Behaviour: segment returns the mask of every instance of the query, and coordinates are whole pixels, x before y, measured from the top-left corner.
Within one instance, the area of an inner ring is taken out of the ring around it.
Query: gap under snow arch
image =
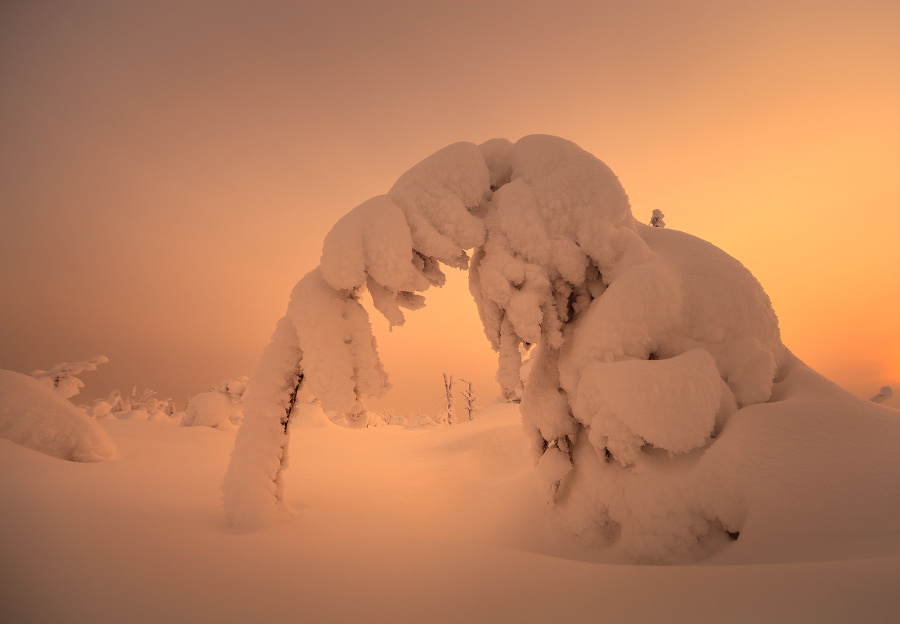
[[[596,545],[620,539],[638,562],[689,561],[707,556],[740,532],[747,513],[746,503],[712,453],[728,420],[739,410],[770,400],[774,382],[797,362],[781,343],[776,316],[762,287],[740,263],[717,248],[688,234],[636,223],[622,185],[607,166],[572,143],[556,137],[534,135],[514,143],[498,138],[482,144],[456,143],[437,152],[402,175],[388,193],[363,203],[337,222],[324,241],[320,266],[300,280],[244,394],[244,415],[222,490],[228,524],[243,530],[264,526],[289,512],[283,500],[283,479],[288,460],[288,419],[301,383],[328,409],[362,417],[365,397],[382,396],[389,387],[360,293],[368,289],[376,309],[394,325],[403,325],[404,311],[424,306],[423,292],[444,282],[443,266],[469,270],[470,286],[488,339],[500,358],[497,376],[507,400],[519,400],[537,471],[556,516],[573,532]],[[535,345],[529,377],[521,383],[522,352]]]

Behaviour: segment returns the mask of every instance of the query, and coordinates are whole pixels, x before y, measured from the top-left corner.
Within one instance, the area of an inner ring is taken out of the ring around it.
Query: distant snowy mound
[[[498,380],[508,401],[519,401],[536,468],[555,516],[574,533],[593,544],[621,543],[636,561],[663,563],[705,558],[739,537],[758,518],[787,519],[789,512],[778,507],[790,497],[766,499],[765,488],[800,495],[807,485],[791,489],[791,476],[819,469],[827,514],[854,488],[833,478],[831,466],[790,448],[822,434],[819,427],[881,427],[896,440],[896,424],[879,409],[828,386],[829,405],[810,404],[809,395],[824,383],[791,355],[781,342],[777,319],[765,291],[745,267],[718,248],[685,233],[637,223],[621,183],[606,165],[570,142],[555,137],[530,135],[513,144],[503,139],[447,146],[403,174],[387,194],[369,200],[343,217],[326,237],[320,266],[301,279],[247,389],[244,418],[223,488],[228,522],[239,527],[261,526],[284,513],[282,477],[287,463],[288,422],[298,392],[304,385],[328,410],[345,411],[350,419],[365,413],[364,398],[383,395],[390,388],[360,295],[367,289],[377,310],[396,326],[404,322],[403,308],[413,310],[424,306],[423,290],[444,284],[443,266],[469,268],[470,286],[488,339],[499,355]],[[841,473],[852,481],[872,478],[894,493],[897,479],[886,480],[856,465]],[[772,465],[785,481],[760,484],[753,475],[771,475]],[[886,447],[876,446],[873,452],[893,467],[897,463]],[[522,355],[531,352],[527,378],[523,380]],[[771,467],[758,460],[771,450]],[[827,447],[840,454],[833,438]]]
[[[83,411],[36,379],[13,371],[0,370],[0,436],[18,444],[60,459],[84,462],[100,461],[113,458],[116,454],[116,446],[103,428]]]
[[[185,408],[184,416],[181,422],[181,426],[207,426],[219,429],[229,429],[233,428],[232,416],[235,411],[235,406],[226,394],[214,390],[209,392],[201,393],[192,397]]]

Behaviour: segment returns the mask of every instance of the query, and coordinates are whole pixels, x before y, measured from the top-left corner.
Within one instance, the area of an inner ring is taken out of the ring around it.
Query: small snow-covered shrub
[[[58,393],[32,377],[11,371],[0,370],[0,437],[48,455],[66,460],[86,462],[107,460],[115,457],[116,447],[104,429],[87,415]]]
[[[877,394],[871,397],[870,401],[877,403],[883,403],[893,397],[893,389],[889,386],[883,386]]]
[[[426,414],[418,413],[400,413],[390,409],[386,409],[378,412],[369,412],[368,427],[387,426],[393,426],[408,429],[431,428],[440,426],[447,423],[438,421]]]
[[[115,418],[129,420],[169,421],[174,411],[174,405],[172,399],[161,400],[156,397],[157,392],[148,388],[139,394],[136,386],[134,386],[129,396],[117,389],[111,392],[106,400],[99,400],[95,402],[95,407],[88,410],[89,415],[98,412],[100,418],[105,417],[102,412],[104,403],[110,405],[109,414]]]
[[[229,429],[233,427],[231,417],[235,407],[228,396],[218,391],[211,391],[194,395],[187,404],[181,426],[207,426],[222,429]]]
[[[112,410],[112,406],[108,401],[101,399],[97,399],[93,405],[86,408],[86,413],[92,418],[96,420],[107,418],[113,418]]]
[[[243,416],[243,397],[249,377],[243,376],[235,379],[223,380],[213,387],[211,391],[196,395],[189,400],[181,423],[184,426],[208,426],[220,429],[229,429],[233,426],[239,424]]]

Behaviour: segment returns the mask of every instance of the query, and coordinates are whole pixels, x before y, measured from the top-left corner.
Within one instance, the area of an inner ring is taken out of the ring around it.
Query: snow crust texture
[[[235,525],[258,526],[283,505],[278,492],[288,449],[284,423],[300,379],[325,409],[361,416],[366,396],[380,396],[390,388],[360,295],[368,289],[376,309],[395,325],[404,323],[404,310],[424,306],[423,291],[444,281],[442,265],[469,269],[470,287],[488,339],[498,354],[498,378],[506,400],[519,402],[536,469],[557,519],[590,543],[620,541],[635,560],[662,563],[705,558],[740,532],[748,512],[743,495],[705,473],[704,455],[728,436],[728,421],[742,411],[771,399],[774,381],[788,373],[791,356],[781,343],[777,320],[763,288],[739,262],[703,240],[674,230],[637,223],[619,179],[605,164],[567,140],[537,134],[512,143],[503,139],[450,145],[413,167],[385,194],[362,204],[339,221],[325,239],[320,266],[296,285],[286,314],[249,385],[245,414],[225,484],[227,514]],[[699,482],[719,484],[719,490],[691,490]],[[523,380],[522,360],[529,357],[528,373]]]
[[[60,459],[82,462],[91,462],[111,459],[116,456],[116,447],[109,435],[93,419],[54,390],[35,378],[11,371],[0,370],[0,437],[37,451]]]

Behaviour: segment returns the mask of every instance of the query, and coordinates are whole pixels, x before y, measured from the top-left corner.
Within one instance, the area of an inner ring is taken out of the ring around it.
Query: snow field
[[[0,480],[1,536],[0,617],[9,622],[223,622],[271,621],[338,622],[596,622],[598,614],[619,621],[712,622],[890,622],[900,607],[895,581],[900,570],[900,538],[896,529],[896,500],[887,475],[872,485],[883,493],[881,507],[864,514],[867,498],[853,493],[852,481],[897,467],[880,463],[852,469],[873,439],[850,437],[850,455],[830,471],[845,501],[828,500],[829,485],[816,486],[818,472],[835,447],[823,448],[821,460],[778,489],[765,482],[772,513],[749,517],[743,536],[703,564],[688,566],[633,566],[621,543],[602,550],[574,541],[566,530],[556,529],[537,486],[516,406],[492,406],[474,421],[447,428],[409,430],[393,427],[352,430],[332,425],[315,414],[301,414],[292,430],[292,478],[285,485],[285,497],[296,515],[263,531],[235,535],[223,524],[218,488],[236,432],[150,421],[100,421],[120,449],[117,460],[89,464],[64,462],[0,439],[0,470],[17,478]],[[802,436],[804,422],[775,432],[785,443],[753,464],[776,483],[798,438],[784,437],[792,427]],[[829,405],[834,400],[824,380],[796,378],[797,388]],[[897,439],[884,407],[862,419],[883,419],[876,453]],[[848,501],[851,510],[834,521],[814,521],[819,512],[832,512]],[[845,446],[849,437],[833,429],[816,443]],[[758,435],[762,447],[773,415],[743,436]],[[793,504],[795,518],[782,527],[778,506]],[[804,505],[788,500],[800,489],[813,488]],[[758,420],[730,420],[730,428]]]

